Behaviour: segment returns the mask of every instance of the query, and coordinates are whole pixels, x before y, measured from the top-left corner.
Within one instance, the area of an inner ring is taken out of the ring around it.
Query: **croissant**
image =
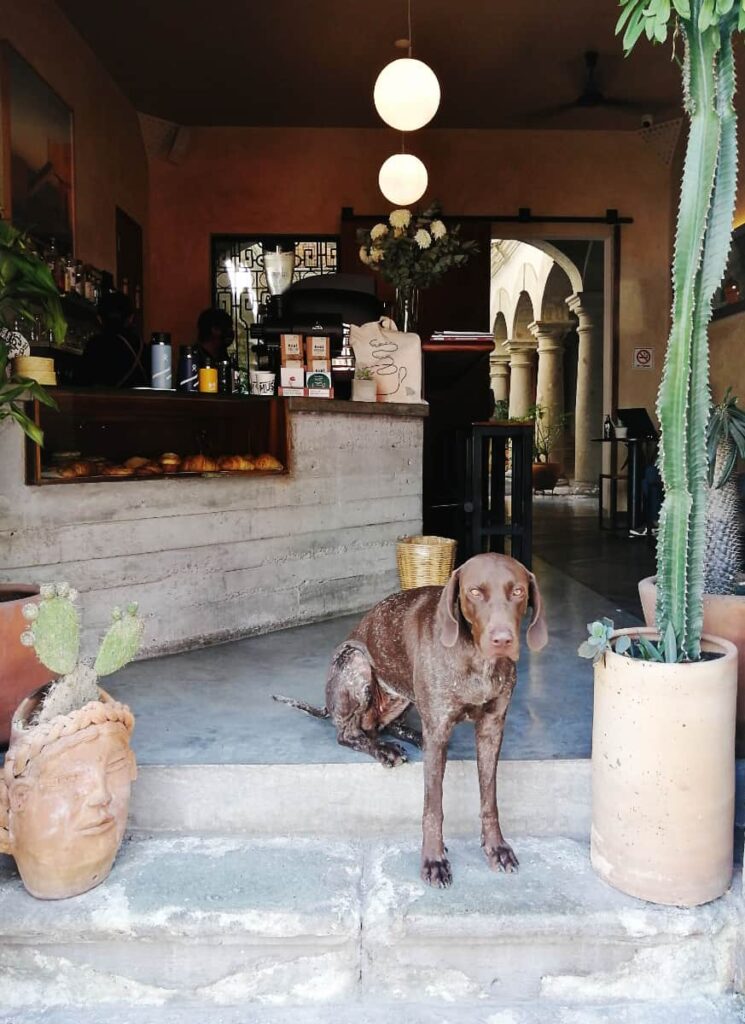
[[[263,470],[280,471],[284,469],[283,464],[272,455],[268,453],[264,453],[255,459],[254,464],[256,470]]]
[[[189,472],[211,472],[217,470],[218,466],[216,461],[207,456],[201,455],[189,455],[184,458],[181,467],[182,471]]]
[[[101,471],[104,476],[122,478],[131,477],[135,474],[135,470],[131,467],[126,465],[118,465],[104,466]]]
[[[148,461],[134,470],[136,476],[147,477],[162,476],[164,471],[163,467],[158,462]]]
[[[133,456],[126,460],[124,463],[125,466],[134,470],[138,469],[150,461],[146,458],[141,456]]]
[[[221,470],[236,471],[249,471],[254,469],[254,461],[250,456],[240,455],[223,455],[218,460],[218,465]]]

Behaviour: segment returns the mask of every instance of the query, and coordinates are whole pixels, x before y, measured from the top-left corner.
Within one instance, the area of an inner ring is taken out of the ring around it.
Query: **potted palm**
[[[725,272],[735,200],[737,163],[733,34],[745,27],[744,0],[623,0],[618,26],[627,54],[642,35],[661,43],[672,33],[683,47],[683,91],[689,124],[672,271],[673,298],[672,321],[657,406],[661,429],[660,469],[665,489],[658,540],[656,628],[614,632],[609,624],[596,623],[580,652],[595,657],[592,775],[593,807],[591,858],[597,874],[622,891],[659,903],[694,905],[714,899],[728,889],[732,873],[734,813],[734,741],[738,651],[729,641],[703,633],[704,556],[707,472],[706,431],[709,409],[708,327],[713,296]]]
[[[15,324],[31,323],[39,316],[46,329],[51,330],[57,343],[64,339],[66,328],[57,289],[48,268],[36,254],[25,236],[6,222],[0,220],[0,429],[4,420],[16,423],[26,435],[39,444],[43,443],[42,431],[24,412],[23,401],[30,396],[53,407],[55,403],[42,387],[34,381],[12,374],[10,367],[10,356],[16,337]],[[0,746],[9,739],[10,718],[20,699],[50,678],[49,673],[28,650],[18,645],[17,637],[23,624],[21,610],[24,604],[39,593],[38,587],[25,583],[0,583],[0,648],[4,653],[0,663]]]

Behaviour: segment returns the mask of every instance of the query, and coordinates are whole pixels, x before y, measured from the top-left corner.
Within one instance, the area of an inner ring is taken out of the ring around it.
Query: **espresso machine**
[[[343,274],[313,275],[292,283],[294,268],[294,253],[271,252],[264,255],[267,284],[271,293],[261,321],[250,327],[251,343],[256,355],[259,368],[273,372],[278,376],[281,362],[280,339],[282,334],[295,334],[325,336],[330,337],[333,386],[336,398],[350,398],[354,361],[349,342],[349,325],[376,320],[382,315],[383,305],[376,297],[374,279],[364,275]]]

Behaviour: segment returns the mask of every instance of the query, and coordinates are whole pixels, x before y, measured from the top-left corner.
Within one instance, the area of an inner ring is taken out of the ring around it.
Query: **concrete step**
[[[237,832],[269,837],[286,835],[345,839],[416,836],[420,833],[423,795],[422,763],[409,763],[390,771],[371,760],[357,764],[265,764],[140,766],[129,815],[131,828],[144,831]],[[590,835],[590,760],[504,761],[499,766],[499,804],[503,827],[513,834],[568,836],[580,839]],[[479,833],[479,791],[475,761],[453,760],[447,766],[444,789],[445,828],[449,836],[473,836]]]
[[[205,1008],[185,1005],[156,1007],[106,1005],[105,1024],[391,1024],[392,1020],[404,1021],[408,1024],[741,1024],[745,1018],[745,999],[730,996],[717,999],[677,1000],[665,1003],[635,1002],[628,1003],[608,1002],[590,1006],[576,1006],[552,1003],[515,1005],[498,1008],[481,1004],[428,1006],[420,1004],[383,1005],[374,1007],[353,1003],[320,1007],[252,1008],[247,1006],[211,1008],[205,1018]],[[0,1024],[102,1024],[101,1007],[58,1007],[45,1010],[27,1010],[6,1015],[0,1011]]]
[[[128,837],[108,882],[82,897],[55,903],[36,901],[25,893],[8,858],[0,858],[0,1006],[7,1013],[50,1008],[124,1004],[143,1008],[197,1003],[203,1007],[304,1006],[350,1003],[477,1003],[494,1008],[493,1024],[500,1024],[500,1007],[553,1000],[557,1005],[604,1001],[716,998],[733,990],[741,889],[706,907],[684,910],[658,907],[623,896],[597,879],[590,869],[586,844],[565,838],[526,837],[513,841],[522,869],[515,875],[490,874],[475,840],[450,843],[455,885],[448,891],[430,890],[419,881],[416,843],[329,842],[303,839],[247,840],[239,836],[157,835]],[[526,1005],[516,1024],[533,1024]]]

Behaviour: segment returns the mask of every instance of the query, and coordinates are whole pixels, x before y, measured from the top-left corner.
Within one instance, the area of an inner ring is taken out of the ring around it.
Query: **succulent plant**
[[[88,703],[99,699],[98,677],[109,675],[126,665],[136,654],[142,637],[143,623],[137,612],[137,603],[129,604],[125,611],[115,607],[112,613],[112,622],[103,638],[93,666],[80,661],[80,620],[76,606],[77,592],[64,583],[42,585],[39,603],[31,602],[24,606],[23,613],[27,625],[21,636],[21,644],[34,647],[40,661],[59,678],[50,685],[33,717],[32,724],[39,724],[74,711]]]
[[[373,368],[363,364],[358,364],[355,368],[354,376],[356,380],[371,381],[374,379]]]
[[[722,401],[712,408],[707,430],[707,448],[709,471],[706,516],[706,550],[704,562],[704,593],[725,595],[735,593],[741,567],[742,549],[740,534],[738,493],[734,473],[738,455],[745,458],[745,412],[738,407],[737,400],[728,388]]]

